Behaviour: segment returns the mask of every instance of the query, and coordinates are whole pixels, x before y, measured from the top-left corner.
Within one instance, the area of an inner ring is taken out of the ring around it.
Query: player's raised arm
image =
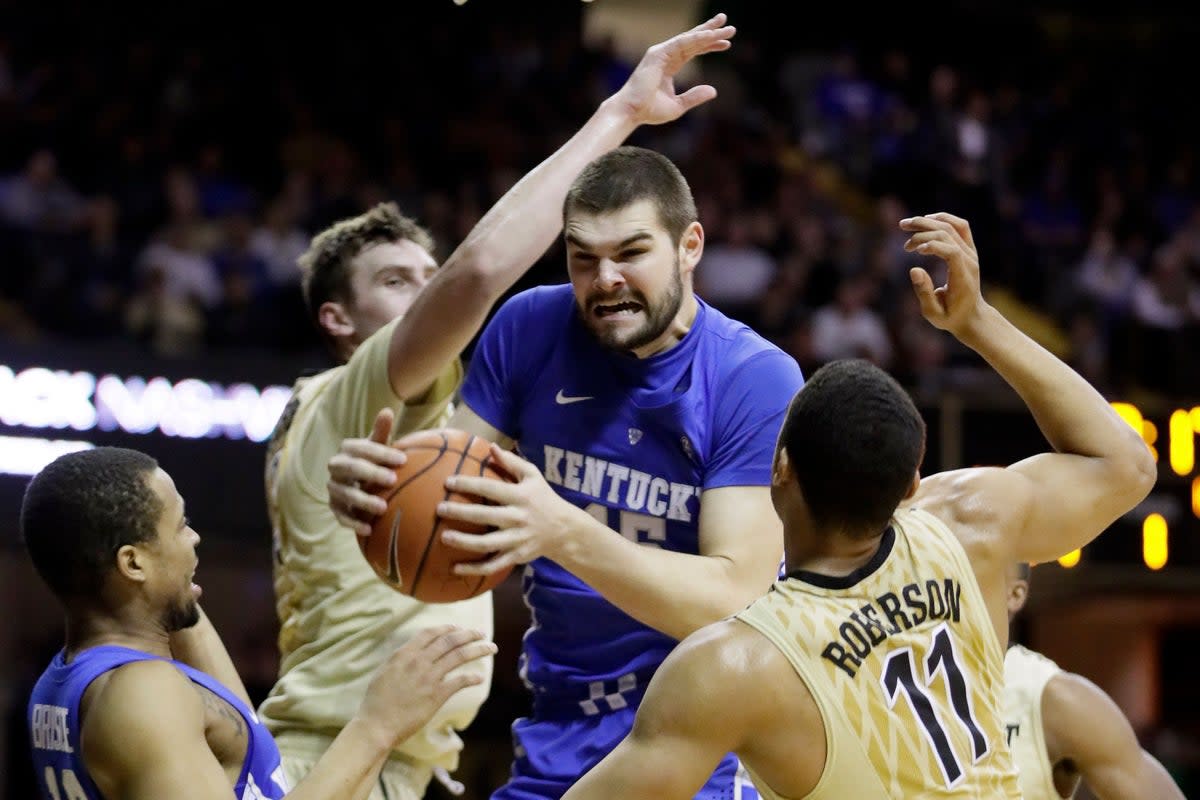
[[[937,289],[925,269],[912,269],[913,286],[926,319],[976,351],[1012,386],[1029,408],[1054,452],[1034,456],[1002,470],[982,470],[972,480],[971,492],[958,492],[964,498],[960,511],[993,511],[1002,554],[998,567],[1003,570],[1010,561],[1042,562],[1087,544],[1148,494],[1156,478],[1156,466],[1144,442],[1085,379],[1018,329],[983,299],[980,291],[979,260],[967,221],[949,214],[939,213],[902,220],[899,227],[910,234],[906,250],[942,258],[948,266],[948,282]],[[961,480],[951,472],[938,480]]]
[[[572,180],[590,160],[620,145],[639,125],[668,123],[717,95],[712,86],[697,86],[677,94],[673,80],[683,66],[699,55],[728,49],[735,29],[725,25],[725,14],[719,14],[703,24],[649,48],[623,87],[601,105],[583,127],[555,153],[522,179],[489,210],[417,297],[404,319],[394,329],[389,351],[389,379],[397,396],[408,399],[424,391],[475,335],[494,302],[546,251],[561,228],[562,204]]]
[[[172,655],[175,659],[215,678],[232,692],[249,707],[254,706],[223,641],[204,611],[200,608],[198,624],[170,633],[170,646]]]

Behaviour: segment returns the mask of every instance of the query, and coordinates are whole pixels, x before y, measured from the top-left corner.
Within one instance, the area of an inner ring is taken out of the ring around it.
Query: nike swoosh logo
[[[569,396],[564,394],[563,390],[560,389],[555,398],[556,403],[560,405],[570,404],[593,399],[593,396]]]

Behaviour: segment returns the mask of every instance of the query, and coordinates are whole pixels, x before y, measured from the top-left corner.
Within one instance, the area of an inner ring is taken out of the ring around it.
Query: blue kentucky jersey
[[[602,346],[579,319],[570,285],[560,285],[523,291],[502,305],[479,339],[462,392],[464,402],[485,421],[517,441],[521,454],[539,467],[556,492],[637,543],[684,553],[699,553],[698,528],[701,492],[723,486],[769,485],[775,442],[788,404],[803,382],[796,362],[748,328],[701,302],[693,327],[675,347],[643,360]],[[535,703],[557,697],[584,708],[607,695],[641,688],[677,641],[630,618],[557,564],[542,558],[525,569],[525,595],[532,613],[532,626],[524,641],[523,673],[535,693]]]
[[[99,646],[83,650],[68,664],[61,650],[37,681],[29,703],[27,719],[31,736],[33,761],[42,795],[46,800],[104,800],[84,765],[80,744],[81,726],[79,716],[80,701],[88,687],[98,676],[130,662],[154,659],[167,660],[142,651],[118,646]],[[283,797],[287,790],[280,763],[280,755],[273,738],[251,709],[215,679],[180,662],[170,661],[191,680],[222,698],[242,715],[250,732],[244,764],[233,793],[238,800],[275,800]]]

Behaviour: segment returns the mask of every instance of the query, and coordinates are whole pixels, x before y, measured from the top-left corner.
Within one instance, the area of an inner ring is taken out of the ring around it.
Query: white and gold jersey
[[[1042,655],[1018,645],[1013,645],[1007,651],[1004,662],[1004,677],[1003,710],[1007,741],[1018,769],[1021,789],[1026,800],[1062,800],[1054,784],[1053,766],[1050,762],[1044,735],[1041,707],[1043,690],[1050,679],[1062,671],[1056,663]]]
[[[822,777],[810,796],[813,800],[907,798],[1020,798],[1015,769],[1005,743],[1000,707],[1003,653],[964,550],[943,522],[924,511],[898,510],[873,560],[848,576],[835,577],[800,571],[777,583],[770,592],[737,616],[764,634],[785,654],[816,700],[826,727],[827,758]],[[761,795],[769,800],[778,796],[756,779]]]
[[[457,603],[425,604],[395,591],[378,578],[362,554],[353,531],[340,525],[328,505],[328,461],[338,450],[344,438],[368,436],[378,410],[388,405],[396,410],[396,436],[446,424],[453,410],[452,399],[462,379],[462,364],[457,360],[446,369],[424,396],[406,404],[396,398],[389,382],[387,357],[394,321],[363,342],[346,364],[298,381],[267,451],[266,490],[274,538],[274,583],[279,621],[280,677],[259,712],[287,755],[289,733],[335,736],[356,712],[372,676],[383,660],[421,628],[450,622],[493,634],[491,593]],[[486,671],[487,681],[456,693],[424,729],[403,743],[397,752],[409,759],[448,769],[454,769],[463,743],[457,733],[471,722],[488,694],[492,665],[489,658],[466,667]]]

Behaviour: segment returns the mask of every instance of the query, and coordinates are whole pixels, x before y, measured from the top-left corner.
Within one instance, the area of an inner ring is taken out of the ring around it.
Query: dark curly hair
[[[29,483],[24,493],[20,521],[21,535],[36,570],[60,600],[92,599],[98,595],[118,550],[123,546],[153,540],[164,506],[147,481],[158,465],[155,459],[139,451],[112,447],[103,447],[64,454],[42,469]]]
[[[779,446],[785,449],[814,523],[821,528],[834,527],[867,536],[879,534],[910,488],[924,454],[925,423],[906,391],[885,371],[861,358],[833,361],[817,370],[793,399],[781,430]]]

